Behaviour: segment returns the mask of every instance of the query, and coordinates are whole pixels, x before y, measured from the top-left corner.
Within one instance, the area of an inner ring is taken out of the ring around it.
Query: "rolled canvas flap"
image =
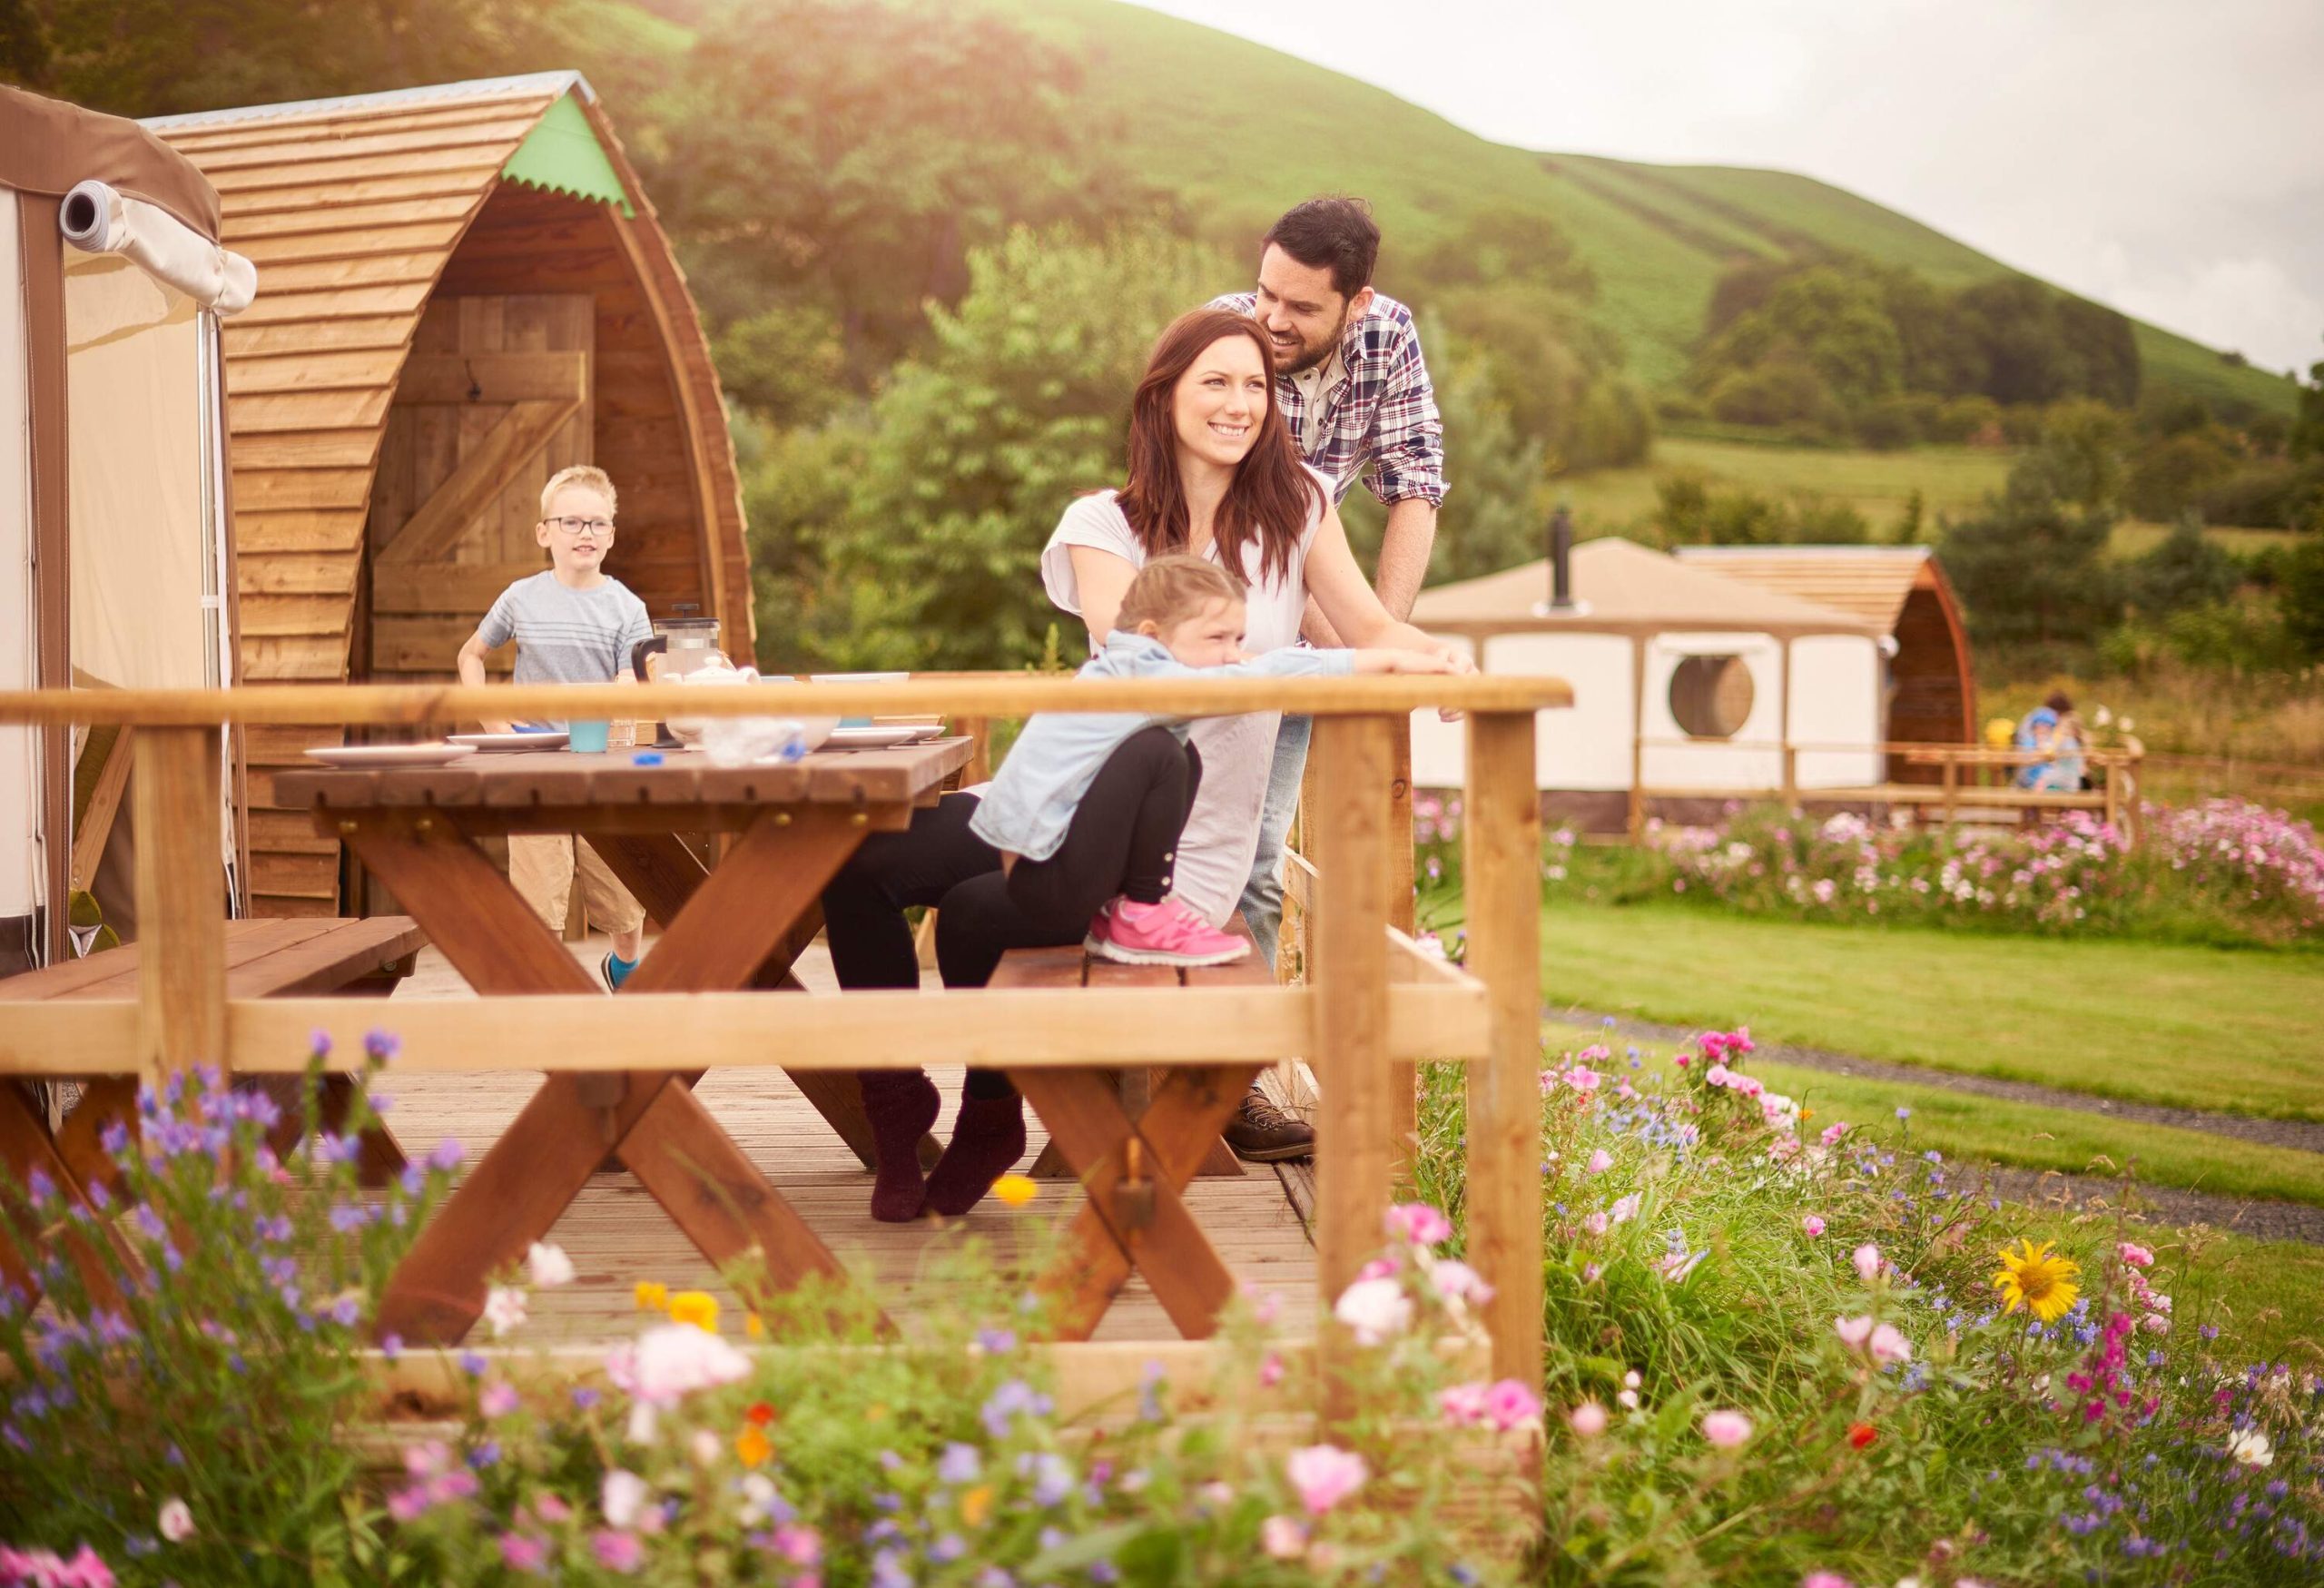
[[[256,269],[251,261],[205,239],[159,207],[122,193],[101,181],[81,181],[64,198],[60,226],[65,240],[85,252],[118,253],[222,318],[247,309],[256,294]]]

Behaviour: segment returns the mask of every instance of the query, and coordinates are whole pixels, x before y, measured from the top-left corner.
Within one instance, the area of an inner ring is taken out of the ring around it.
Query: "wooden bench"
[[[240,999],[337,993],[384,997],[410,972],[427,936],[409,916],[363,918],[229,920],[224,935],[226,996]],[[116,1187],[117,1173],[100,1139],[106,1126],[117,1120],[135,1130],[138,1078],[109,1074],[88,1080],[76,1105],[53,1134],[28,1090],[19,1084],[0,1084],[0,1158],[20,1182],[37,1166],[71,1196],[85,1202],[87,1186]],[[0,981],[0,1004],[57,1001],[134,1002],[139,995],[140,956],[134,942]],[[365,1184],[382,1183],[406,1168],[405,1156],[384,1128],[365,1131],[356,1161]],[[333,1073],[323,1078],[320,1121],[327,1129],[340,1129],[353,1088],[349,1077]],[[296,1147],[304,1124],[304,1110],[286,1106],[268,1141],[280,1156]],[[34,1282],[28,1273],[0,1274],[21,1290]]]

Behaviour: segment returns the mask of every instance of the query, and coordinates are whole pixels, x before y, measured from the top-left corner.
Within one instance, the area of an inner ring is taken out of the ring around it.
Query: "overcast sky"
[[[1152,8],[1224,28],[1377,84],[1486,137],[1531,149],[1787,169],[1820,177],[1894,207],[2017,267],[2279,371],[2324,360],[2324,0],[1139,0]]]

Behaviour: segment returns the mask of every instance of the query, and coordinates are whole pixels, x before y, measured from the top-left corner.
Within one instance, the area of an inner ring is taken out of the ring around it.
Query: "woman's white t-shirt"
[[[1202,783],[1177,855],[1174,892],[1215,926],[1224,926],[1238,904],[1252,872],[1281,714],[1271,712],[1198,721],[1189,735],[1203,759]],[[1138,568],[1147,561],[1144,547],[1116,502],[1116,492],[1108,490],[1078,498],[1068,506],[1040,557],[1044,587],[1055,606],[1078,617],[1083,613],[1068,547],[1086,547],[1115,554]],[[1262,579],[1259,547],[1247,547],[1242,573],[1248,585],[1246,650],[1254,656],[1296,642],[1307,599],[1303,566],[1323,517],[1319,507],[1308,518],[1283,577]],[[1324,502],[1331,500],[1329,480],[1310,469],[1322,488]],[[1216,562],[1218,553],[1215,544],[1206,555]]]

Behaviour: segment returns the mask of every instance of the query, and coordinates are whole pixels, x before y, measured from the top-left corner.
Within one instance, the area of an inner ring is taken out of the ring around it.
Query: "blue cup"
[[[603,753],[608,749],[610,724],[607,720],[575,721],[568,724],[568,750],[579,753]]]

